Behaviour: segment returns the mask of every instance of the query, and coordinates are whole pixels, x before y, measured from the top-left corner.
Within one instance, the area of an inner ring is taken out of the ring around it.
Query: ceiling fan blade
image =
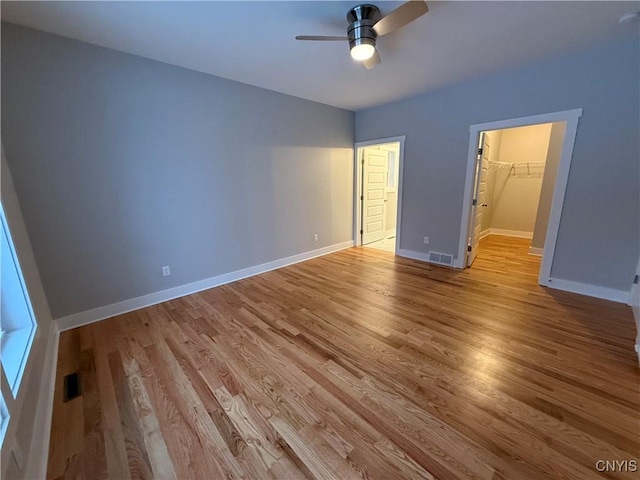
[[[369,70],[381,63],[381,58],[377,50],[377,48],[374,52],[373,56],[368,59],[363,61],[364,66]]]
[[[413,21],[428,12],[428,7],[425,1],[421,0],[417,0],[415,1],[408,1],[378,21],[373,27],[378,36],[382,36],[392,32],[400,28]]]
[[[316,36],[300,35],[295,37],[296,40],[315,41],[347,41],[348,39],[347,37],[339,36]]]

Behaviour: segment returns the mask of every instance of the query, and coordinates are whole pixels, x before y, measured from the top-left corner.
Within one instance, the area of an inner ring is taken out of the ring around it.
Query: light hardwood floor
[[[60,343],[48,476],[52,478],[169,478],[215,480],[224,478],[285,479],[379,478],[586,479],[601,478],[595,467],[597,460],[638,460],[640,449],[640,374],[633,349],[634,323],[628,306],[536,286],[539,259],[526,254],[528,241],[491,236],[484,240],[474,267],[461,272],[405,259],[374,249],[353,248],[63,333]],[[63,404],[62,378],[75,370],[81,372],[82,396]],[[636,471],[601,474],[613,478],[638,478]]]

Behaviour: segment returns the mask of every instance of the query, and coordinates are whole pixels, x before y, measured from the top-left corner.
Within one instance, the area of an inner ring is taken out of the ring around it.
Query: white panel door
[[[482,147],[476,158],[475,173],[475,184],[472,209],[472,225],[469,241],[470,248],[467,265],[470,266],[477,256],[481,233],[482,233],[482,218],[484,210],[486,197],[488,167],[489,149],[490,151],[489,140],[489,136],[482,132],[480,144]]]
[[[364,148],[363,169],[362,235],[362,243],[367,244],[384,239],[386,228],[386,213],[385,208],[388,161],[387,152],[381,150],[370,148]]]

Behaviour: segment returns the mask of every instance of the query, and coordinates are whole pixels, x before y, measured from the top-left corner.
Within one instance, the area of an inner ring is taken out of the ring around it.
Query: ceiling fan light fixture
[[[374,5],[368,4],[355,5],[347,14],[347,37],[302,35],[296,36],[296,40],[327,41],[339,41],[348,40],[351,57],[355,60],[361,62],[369,70],[382,62],[376,47],[377,38],[397,30],[428,12],[428,6],[424,0],[408,0],[386,15],[382,16],[379,8]]]
[[[366,43],[362,43],[352,47],[350,51],[351,55],[354,60],[361,61],[368,60],[373,56],[375,52],[375,48],[372,44]]]

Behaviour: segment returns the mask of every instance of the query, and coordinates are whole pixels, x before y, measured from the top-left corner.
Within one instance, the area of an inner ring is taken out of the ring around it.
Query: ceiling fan
[[[296,40],[327,41],[348,41],[351,55],[355,60],[362,61],[366,68],[371,69],[382,61],[375,47],[377,38],[397,30],[428,12],[428,6],[424,0],[410,0],[383,17],[375,5],[363,4],[353,7],[347,14],[348,29],[346,37],[340,36],[295,36]]]

